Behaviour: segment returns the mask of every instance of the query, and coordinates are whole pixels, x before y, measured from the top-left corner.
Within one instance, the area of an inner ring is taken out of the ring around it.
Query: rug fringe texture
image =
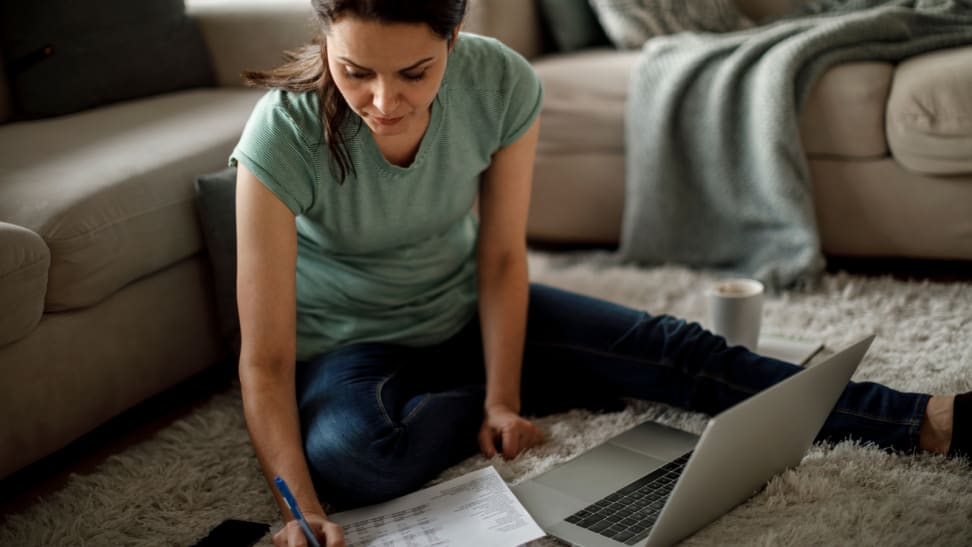
[[[177,421],[149,439],[107,459],[91,473],[72,476],[61,489],[0,523],[0,546],[66,545],[77,546],[125,545],[129,546],[192,545],[223,519],[231,518],[272,523],[279,528],[280,516],[249,443],[238,388],[217,394],[193,415]],[[763,491],[684,542],[687,546],[742,545],[969,546],[972,542],[972,464],[925,454],[896,454],[854,442],[813,446],[800,466],[773,478]],[[830,273],[816,289],[768,297],[763,320],[765,334],[825,340],[831,350],[873,331],[877,337],[854,379],[877,381],[902,390],[950,393],[972,390],[972,283],[913,282]],[[705,323],[704,285],[712,280],[704,274],[679,267],[637,268],[620,264],[605,252],[561,254],[530,253],[531,279],[649,310]],[[703,429],[706,417],[655,403],[632,401],[623,412],[600,414],[576,410],[537,420],[547,442],[511,461],[473,457],[447,470],[433,482],[440,482],[491,464],[512,485],[561,463],[623,429],[648,419],[696,433]],[[546,537],[531,544],[536,547],[562,545]],[[269,534],[258,544],[273,545]]]

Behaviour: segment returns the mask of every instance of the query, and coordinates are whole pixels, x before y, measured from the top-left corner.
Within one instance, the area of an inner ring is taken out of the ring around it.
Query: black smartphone
[[[234,519],[227,519],[212,529],[208,535],[191,547],[250,547],[262,538],[270,529],[270,524]]]

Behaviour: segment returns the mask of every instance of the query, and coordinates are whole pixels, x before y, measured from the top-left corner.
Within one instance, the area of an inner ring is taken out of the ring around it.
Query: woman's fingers
[[[277,547],[307,547],[307,542],[296,520],[292,520],[288,522],[279,530],[273,535],[274,545]]]
[[[331,521],[327,521],[321,528],[325,535],[326,542],[321,544],[327,547],[345,547],[345,543],[343,533],[341,526]]]
[[[322,517],[308,515],[307,519],[311,529],[316,531],[318,542],[324,547],[346,547],[341,526]],[[291,520],[282,528],[274,534],[273,539],[275,547],[308,547],[308,542],[297,520]]]
[[[517,456],[521,450],[522,438],[522,433],[519,427],[514,426],[508,427],[503,430],[501,439],[502,445],[503,457],[508,460]]]
[[[478,434],[478,440],[481,452],[485,457],[490,458],[500,452],[505,459],[512,459],[522,452],[543,442],[543,435],[539,428],[529,420],[511,411],[500,411],[487,414]]]
[[[495,431],[488,423],[484,422],[480,429],[478,436],[479,447],[483,456],[490,459],[496,455],[495,436]]]
[[[502,452],[505,459],[513,459],[522,452],[539,444],[543,441],[543,434],[533,423],[526,419],[521,419],[511,423],[501,431]]]

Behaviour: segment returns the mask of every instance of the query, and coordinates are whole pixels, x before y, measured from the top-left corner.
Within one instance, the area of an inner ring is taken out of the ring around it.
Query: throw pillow
[[[239,355],[240,347],[240,330],[236,296],[236,218],[235,209],[236,167],[231,167],[220,171],[198,177],[196,183],[198,211],[213,273],[218,319],[221,336],[228,347],[235,355]]]
[[[639,48],[651,37],[686,31],[707,32],[728,32],[750,27],[754,24],[738,9],[734,0],[589,0],[608,36],[617,47],[627,49]]]
[[[611,44],[588,0],[541,0],[539,6],[542,19],[558,51],[569,52],[589,47],[609,45]]]
[[[201,34],[185,11],[184,0],[99,0],[87,2],[72,0],[47,0],[43,2],[14,1],[0,2],[0,38],[15,106],[21,118],[33,118],[66,114],[113,102],[193,87],[213,85],[214,78],[207,50]]]

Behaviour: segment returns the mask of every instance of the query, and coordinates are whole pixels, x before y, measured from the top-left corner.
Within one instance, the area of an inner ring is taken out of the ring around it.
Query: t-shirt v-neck
[[[361,125],[363,131],[359,135],[368,161],[374,162],[390,175],[395,176],[404,174],[414,167],[418,167],[424,155],[427,154],[432,142],[438,137],[442,112],[445,107],[444,100],[437,95],[430,107],[428,124],[419,140],[413,159],[407,166],[401,166],[391,162],[383,154],[370,128],[362,120]]]

